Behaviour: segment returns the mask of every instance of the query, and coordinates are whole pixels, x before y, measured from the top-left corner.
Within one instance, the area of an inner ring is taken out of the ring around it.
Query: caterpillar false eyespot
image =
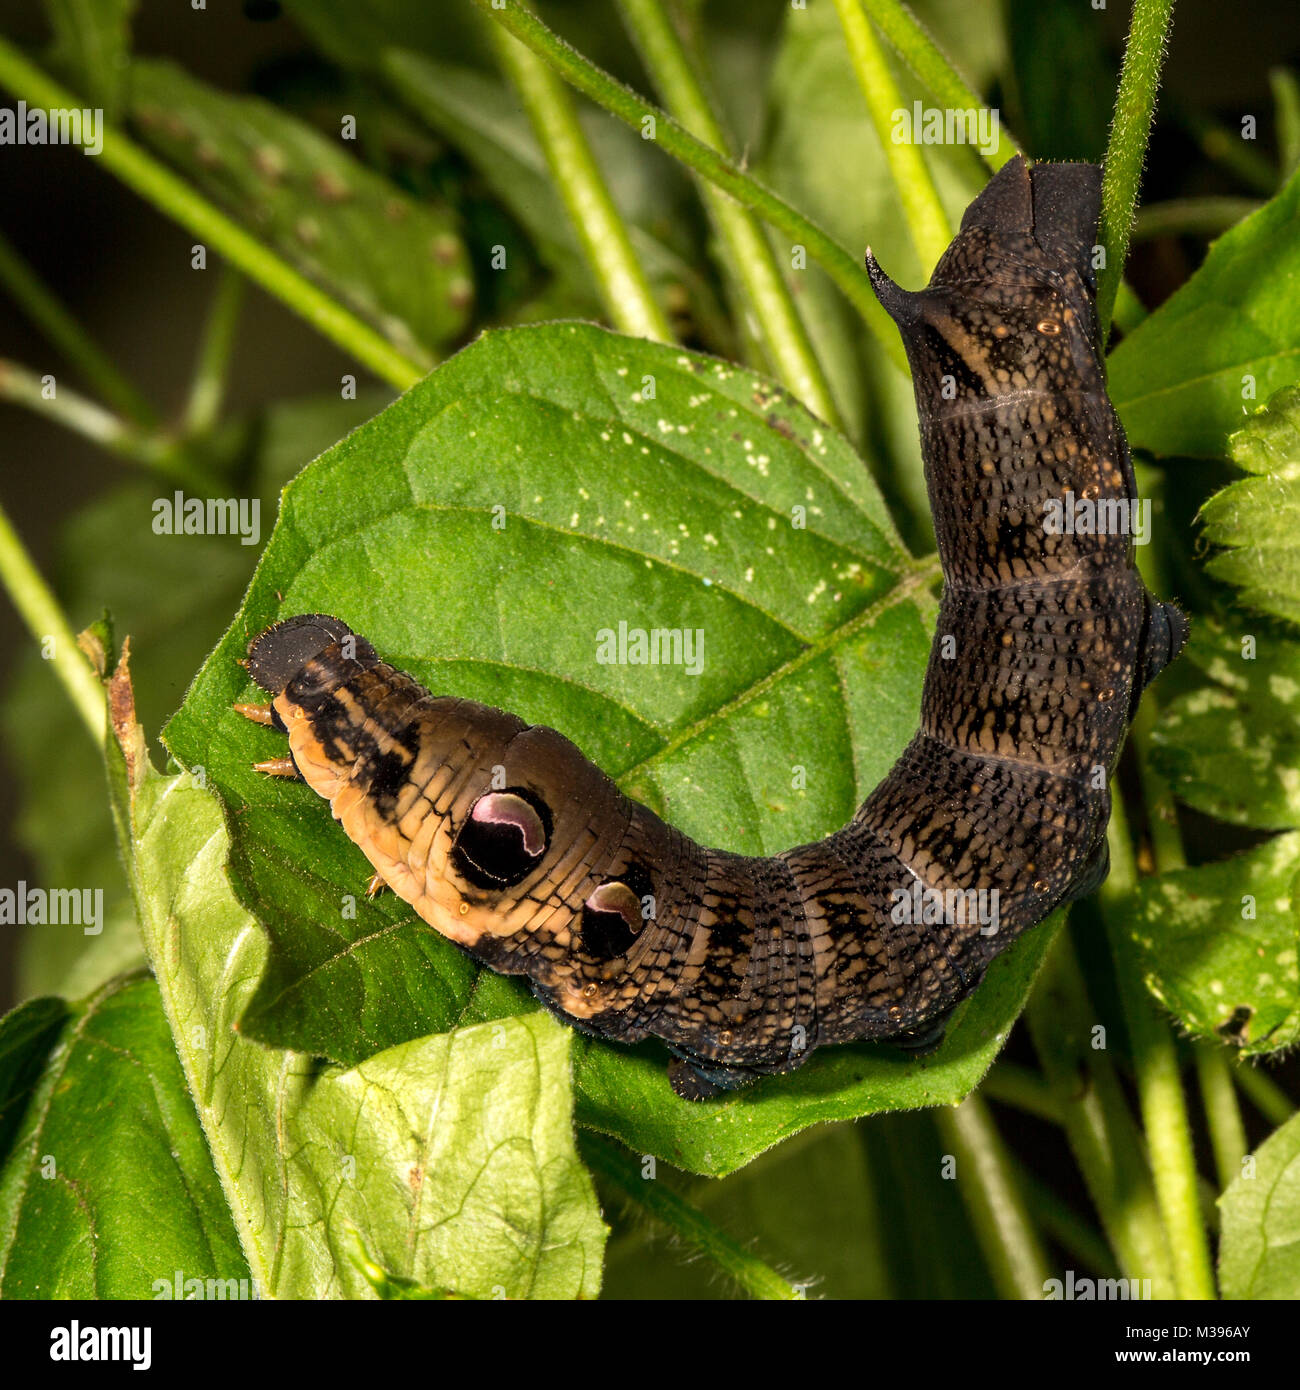
[[[1066,493],[1100,507],[1136,497],[1125,435],[1104,390],[1090,262],[1100,195],[1099,169],[1081,164],[1028,166],[1017,157],[977,197],[925,290],[904,292],[867,256],[872,286],[902,332],[912,370],[944,589],[916,737],[845,828],[819,842],[758,859],[702,847],[631,799],[561,734],[471,701],[431,695],[334,616],[298,615],[266,629],[249,644],[248,671],[273,701],[244,711],[287,732],[291,758],[262,765],[269,772],[295,772],[323,797],[383,880],[427,922],[493,970],[526,976],[539,999],[582,1031],[617,1042],[659,1037],[675,1056],[669,1075],[677,1094],[697,1100],[800,1065],[820,1045],[877,1038],[920,1049],[938,1041],[949,1013],[977,986],[993,958],[1062,903],[1090,892],[1105,878],[1110,779],[1141,690],[1179,652],[1188,631],[1182,612],[1148,594],[1133,564],[1132,537],[1119,528],[1049,528],[1041,518]],[[955,639],[955,659],[946,659],[939,634]]]

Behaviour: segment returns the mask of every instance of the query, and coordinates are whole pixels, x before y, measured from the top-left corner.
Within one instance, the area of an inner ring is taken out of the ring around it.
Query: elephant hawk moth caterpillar
[[[1049,528],[1044,508],[1067,494],[1100,504],[1137,499],[1125,435],[1105,391],[1091,262],[1100,198],[1100,170],[1088,164],[1028,165],[1014,158],[973,202],[925,290],[904,292],[866,255],[874,291],[901,331],[913,374],[927,480],[945,585],[916,736],[845,828],[818,842],[759,859],[703,847],[632,800],[561,734],[465,699],[434,696],[380,658],[370,643],[331,615],[292,616],[253,638],[246,666],[273,703],[240,709],[288,733],[290,756],[259,767],[300,776],[323,798],[383,881],[433,927],[495,971],[526,976],[539,1000],[583,1032],[617,1042],[659,1037],[674,1056],[669,1077],[679,1096],[698,1100],[798,1066],[822,1045],[876,1039],[920,1049],[936,1043],[953,1008],[976,988],[992,959],[1060,904],[1091,892],[1107,874],[1108,785],[1141,690],[1180,651],[1188,629],[1181,611],[1150,596],[1133,563],[1133,538],[1121,528]],[[962,908],[980,893],[998,906],[992,926]],[[939,900],[942,912],[899,910]]]

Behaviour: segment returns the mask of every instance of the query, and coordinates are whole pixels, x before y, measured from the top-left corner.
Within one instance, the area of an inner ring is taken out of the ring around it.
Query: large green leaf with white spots
[[[1134,901],[1119,909],[1136,943],[1144,978],[1158,1001],[1175,1015],[1186,1031],[1202,1038],[1227,1042],[1249,1054],[1279,1051],[1300,1039],[1300,920],[1296,900],[1300,879],[1300,833],[1289,833],[1231,859],[1144,879]]]

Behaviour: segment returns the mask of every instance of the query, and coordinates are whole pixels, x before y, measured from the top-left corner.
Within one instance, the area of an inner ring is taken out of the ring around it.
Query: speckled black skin
[[[1142,686],[1176,655],[1187,633],[1182,614],[1148,595],[1134,567],[1129,535],[1053,534],[1043,525],[1044,502],[1070,492],[1087,500],[1137,496],[1126,442],[1105,390],[1095,326],[1091,255],[1098,214],[1099,170],[1084,164],[1028,167],[1012,160],[973,204],[925,291],[903,292],[867,257],[876,292],[901,329],[912,368],[945,591],[916,736],[847,827],[826,839],[761,860],[702,848],[628,797],[561,735],[467,701],[434,697],[379,658],[336,619],[310,614],[269,628],[250,647],[250,671],[272,693],[297,765],[391,886],[434,926],[498,972],[527,975],[538,998],[584,1032],[622,1042],[657,1036],[677,1055],[669,1074],[677,1094],[697,1100],[800,1065],[819,1045],[867,1039],[933,1046],[950,1011],[977,986],[991,960],[1061,903],[1089,892],[1104,878],[1110,779]],[[972,920],[898,921],[895,905],[918,884],[933,890],[979,890],[998,905],[993,932]],[[524,828],[546,852],[524,856]]]

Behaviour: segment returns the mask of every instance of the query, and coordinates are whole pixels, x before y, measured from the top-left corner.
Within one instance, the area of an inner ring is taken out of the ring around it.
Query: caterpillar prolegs
[[[1123,431],[1104,390],[1091,265],[1101,186],[1097,167],[1079,164],[1028,166],[1017,157],[976,198],[924,291],[904,292],[866,254],[871,283],[903,335],[913,376],[944,589],[915,738],[845,828],[822,840],[761,859],[704,848],[630,798],[561,734],[471,701],[431,695],[334,616],[304,614],[273,625],[250,643],[248,671],[274,698],[268,710],[244,709],[288,732],[290,756],[265,770],[298,773],[322,797],[383,880],[427,922],[495,971],[526,976],[540,1000],[583,1032],[625,1043],[656,1036],[675,1054],[669,1076],[678,1095],[697,1100],[800,1065],[818,1046],[872,1038],[923,1048],[940,1038],[947,1014],[977,986],[991,960],[1061,903],[1088,893],[1105,877],[1110,778],[1141,689],[1179,652],[1187,633],[1182,613],[1148,594],[1133,564],[1133,538],[1124,525],[1051,526],[1052,504],[1080,501],[1122,521],[1137,491]]]

